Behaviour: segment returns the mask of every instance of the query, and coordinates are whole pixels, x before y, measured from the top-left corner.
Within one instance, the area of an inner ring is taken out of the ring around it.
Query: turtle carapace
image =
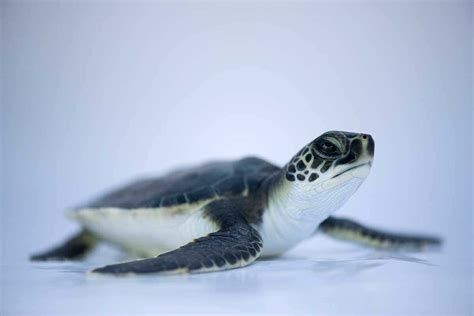
[[[369,228],[347,219],[335,218],[330,215],[343,205],[362,183],[369,173],[374,157],[374,141],[370,135],[337,131],[331,131],[323,134],[305,146],[282,168],[259,158],[249,157],[238,160],[207,163],[193,168],[175,171],[161,177],[137,181],[109,193],[73,211],[71,216],[83,227],[80,232],[56,248],[31,257],[32,260],[75,259],[82,257],[100,241],[105,241],[148,258],[96,268],[91,272],[116,274],[133,273],[186,273],[215,271],[246,266],[260,257],[281,254],[314,234],[318,230],[338,238],[380,248],[418,248],[439,243],[439,239],[423,236],[398,235]]]

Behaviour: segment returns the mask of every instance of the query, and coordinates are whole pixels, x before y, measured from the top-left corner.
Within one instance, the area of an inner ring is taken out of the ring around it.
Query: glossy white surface
[[[121,254],[103,246],[84,263],[50,263],[30,264],[26,261],[3,265],[2,286],[3,296],[2,315],[120,315],[193,313],[202,314],[214,313],[223,315],[240,313],[261,314],[356,315],[468,315],[472,314],[471,267],[463,256],[453,257],[448,245],[440,251],[420,254],[380,253],[337,242],[318,235],[314,240],[306,243],[279,259],[259,261],[245,268],[216,273],[177,276],[106,277],[84,275],[87,269],[121,259]]]

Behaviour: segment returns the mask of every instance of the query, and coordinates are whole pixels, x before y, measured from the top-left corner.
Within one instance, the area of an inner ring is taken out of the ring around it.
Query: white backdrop
[[[177,166],[219,158],[236,158],[249,154],[256,154],[283,165],[300,147],[327,130],[344,130],[371,133],[376,143],[375,163],[371,174],[359,191],[339,213],[379,226],[407,231],[433,232],[445,238],[449,253],[465,263],[472,262],[472,4],[468,2],[406,2],[231,2],[213,3],[161,2],[140,4],[100,2],[3,3],[2,8],[2,211],[1,236],[4,262],[23,262],[29,253],[46,247],[75,231],[76,226],[64,218],[63,211],[108,188],[143,174],[158,174]]]

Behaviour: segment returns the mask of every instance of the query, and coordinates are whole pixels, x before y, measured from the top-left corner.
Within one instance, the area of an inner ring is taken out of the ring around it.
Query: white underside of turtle
[[[199,209],[191,210],[187,214],[162,215],[169,212],[166,208],[153,208],[135,209],[131,211],[127,209],[113,208],[102,208],[100,209],[84,209],[73,213],[71,217],[75,219],[84,227],[100,237],[104,240],[141,256],[154,256],[177,248],[197,238],[218,230],[218,226],[206,220],[201,214]]]

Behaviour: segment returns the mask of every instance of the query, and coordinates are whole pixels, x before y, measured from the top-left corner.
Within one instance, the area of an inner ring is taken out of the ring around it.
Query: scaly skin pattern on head
[[[346,132],[327,132],[302,148],[291,160],[285,167],[286,171],[286,179],[289,181],[306,181],[311,182],[315,181],[319,178],[331,168],[334,168],[340,165],[347,165],[357,161],[365,156],[365,160],[363,159],[358,163],[372,163],[374,151],[374,143],[370,135],[362,134],[358,134]]]

